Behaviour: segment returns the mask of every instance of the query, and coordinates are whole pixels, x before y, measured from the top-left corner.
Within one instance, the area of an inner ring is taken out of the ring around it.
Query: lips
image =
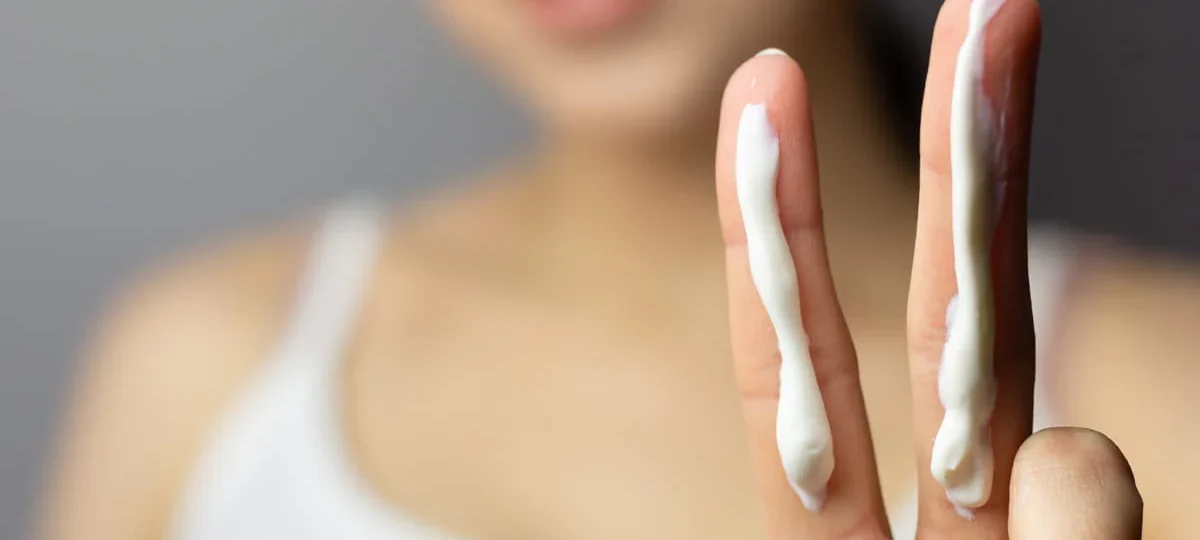
[[[531,7],[536,24],[551,33],[562,35],[571,35],[596,34],[618,27],[632,19],[649,5],[649,0],[527,0],[527,4]]]

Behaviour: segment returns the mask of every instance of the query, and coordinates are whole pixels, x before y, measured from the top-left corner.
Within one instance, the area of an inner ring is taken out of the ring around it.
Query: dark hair
[[[878,83],[884,88],[883,96],[892,118],[892,125],[906,155],[915,161],[919,159],[919,138],[921,109],[924,87],[924,77],[928,63],[928,45],[921,46],[921,36],[907,30],[899,21],[897,16],[869,1],[862,11],[865,34]]]

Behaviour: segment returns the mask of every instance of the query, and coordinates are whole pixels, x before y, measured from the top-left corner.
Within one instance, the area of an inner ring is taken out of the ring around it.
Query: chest
[[[410,339],[407,345],[366,339],[356,353],[343,380],[347,429],[355,461],[376,490],[392,504],[422,519],[467,537],[502,538],[762,538],[762,514],[751,471],[742,416],[729,359],[727,332],[725,324],[666,326],[573,324],[566,318],[515,315],[495,324],[458,324],[453,339]],[[908,439],[891,435],[907,432],[907,422],[890,413],[909,409],[891,389],[907,379],[902,355],[889,362],[899,366],[898,379],[883,373],[863,383],[878,390],[875,411],[885,416],[879,445],[893,450],[900,467],[911,467]],[[865,353],[878,357],[903,350],[903,344],[880,338],[867,340]]]

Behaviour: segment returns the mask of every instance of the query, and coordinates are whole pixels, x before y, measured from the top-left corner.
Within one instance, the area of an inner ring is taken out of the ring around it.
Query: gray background
[[[529,140],[529,122],[454,53],[411,0],[191,0],[0,0],[0,297],[0,538],[17,538],[24,531],[80,341],[107,294],[127,274],[157,256],[241,225],[277,219],[359,188],[396,198],[462,173]],[[1056,0],[1045,5],[1045,36],[1035,144],[1033,208],[1038,217],[1123,236],[1147,245],[1197,250],[1200,215],[1198,77],[1195,3],[1172,0]],[[910,29],[914,52],[921,57],[938,3],[932,0],[890,0],[888,11]]]

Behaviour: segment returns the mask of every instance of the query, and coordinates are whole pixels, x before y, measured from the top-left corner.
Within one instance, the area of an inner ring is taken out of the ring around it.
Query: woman
[[[1134,538],[1141,527],[1141,500],[1121,450],[1095,431],[1050,429],[1030,438],[1033,364],[1030,305],[1004,306],[997,360],[1000,394],[994,421],[997,479],[990,503],[968,521],[958,515],[926,471],[931,438],[941,417],[934,382],[953,279],[948,254],[947,118],[955,55],[963,37],[968,0],[948,0],[938,20],[922,118],[920,183],[886,110],[865,50],[861,8],[850,0],[661,1],[641,0],[432,1],[439,18],[524,98],[540,119],[544,137],[533,156],[485,175],[457,196],[382,217],[370,202],[350,201],[318,221],[256,233],[180,259],[150,274],[121,298],[97,335],[44,523],[44,538],[708,538],[883,537],[888,529],[885,500],[899,535],[911,534],[918,506],[922,535],[970,538]],[[1182,502],[1200,474],[1186,458],[1199,441],[1185,410],[1196,402],[1180,374],[1200,348],[1185,327],[1200,293],[1200,278],[1179,266],[1112,253],[1080,273],[1097,248],[1071,241],[1061,247],[1032,240],[1038,324],[1048,323],[1039,343],[1054,353],[1047,380],[1053,422],[1097,426],[1122,443],[1149,503],[1148,537],[1175,538],[1199,525]],[[808,513],[783,481],[774,447],[774,347],[747,275],[732,197],[733,130],[743,105],[767,102],[782,139],[781,216],[797,231],[793,246],[814,354],[834,430],[837,465],[824,509]],[[1007,0],[989,27],[987,92],[1006,108],[1011,203],[1001,226],[1000,286],[1024,293],[1024,180],[1039,24],[1033,0]],[[768,46],[782,47],[796,58],[770,55],[739,62]],[[1127,361],[1149,355],[1161,368],[1131,370]]]

